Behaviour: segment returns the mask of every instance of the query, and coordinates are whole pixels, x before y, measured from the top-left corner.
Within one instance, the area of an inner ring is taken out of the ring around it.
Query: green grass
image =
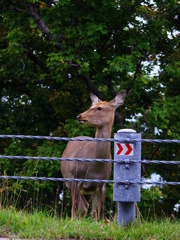
[[[118,227],[116,222],[109,221],[99,222],[93,221],[90,219],[72,220],[68,218],[62,220],[62,219],[56,217],[52,217],[46,213],[42,212],[27,213],[22,211],[17,211],[13,208],[8,209],[0,208],[0,236],[3,237],[15,238],[42,239],[116,239],[121,240],[130,239],[134,239],[141,240],[139,239],[158,240],[180,240],[180,221],[176,220],[177,219],[172,220],[168,219],[158,220],[151,222],[145,221],[138,223],[134,226],[130,226],[126,228]]]

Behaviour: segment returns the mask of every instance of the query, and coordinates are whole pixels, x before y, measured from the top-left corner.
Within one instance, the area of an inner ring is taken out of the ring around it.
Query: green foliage
[[[165,98],[160,101],[154,103],[150,109],[148,115],[149,122],[155,127],[155,126],[159,129],[161,129],[161,134],[166,138],[176,139],[180,139],[180,117],[179,119],[180,113],[180,107],[179,109],[180,103],[180,96],[172,96],[170,97],[163,97]]]
[[[38,208],[44,208],[46,204],[52,205],[56,205],[55,199],[63,187],[62,184],[52,182],[48,181],[43,182],[31,181],[26,181],[22,180],[17,182],[13,181],[2,181],[0,187],[2,196],[4,196],[2,199],[6,199],[8,194],[10,196],[10,200],[5,202],[3,200],[3,204],[7,204],[14,205],[18,208],[25,204],[27,209],[31,209],[32,205],[27,206],[29,201],[31,202],[31,198],[33,198],[33,207]],[[11,161],[3,159],[0,162],[1,175],[7,175],[14,176],[12,175],[23,176],[36,176],[43,177],[41,176],[52,177],[61,177],[60,166],[60,162],[50,161],[40,161],[28,160],[18,161],[14,160]],[[65,143],[55,142],[50,142],[46,141],[42,143],[33,143],[29,149],[27,147],[23,141],[18,141],[12,140],[12,142],[5,151],[5,154],[12,155],[43,156],[55,157],[59,156],[60,158],[65,147]],[[15,196],[18,196],[18,201],[15,200]]]
[[[83,124],[82,125],[80,124],[75,120],[70,119],[68,120],[67,120],[64,126],[66,131],[67,131],[69,137],[84,136],[90,136],[94,137],[94,130],[93,128]]]
[[[152,187],[149,189],[143,189],[141,195],[141,202],[138,203],[139,208],[142,215],[143,216],[148,219],[151,218],[153,219],[157,217],[158,216],[163,216],[163,211],[161,207],[162,204],[161,203],[165,200],[163,199],[168,197],[164,195],[163,195],[162,191],[160,187],[156,186],[157,187]]]

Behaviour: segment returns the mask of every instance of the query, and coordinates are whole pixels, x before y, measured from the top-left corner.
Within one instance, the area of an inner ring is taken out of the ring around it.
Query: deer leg
[[[86,200],[84,196],[81,194],[80,193],[79,201],[78,212],[80,217],[86,217],[88,211],[89,205]]]
[[[79,196],[80,198],[79,188],[77,183],[73,182],[71,185],[71,192],[72,202],[72,206],[71,217],[72,219],[76,217],[77,215],[79,203]]]
[[[95,220],[97,220],[97,206],[96,201],[97,201],[95,196],[92,196],[92,204],[91,217]]]
[[[98,219],[103,219],[104,217],[104,208],[105,198],[106,188],[106,184],[103,184],[103,185],[100,191],[98,205]]]
[[[98,219],[102,219],[104,216],[104,210],[105,196],[106,188],[106,184],[104,184],[94,192],[92,196],[92,209],[91,214],[92,218],[97,219],[97,215],[98,217]],[[97,213],[97,208],[98,210],[98,216]]]
[[[95,220],[97,220],[97,210],[99,198],[99,191],[95,191],[92,196],[92,202],[91,217]]]

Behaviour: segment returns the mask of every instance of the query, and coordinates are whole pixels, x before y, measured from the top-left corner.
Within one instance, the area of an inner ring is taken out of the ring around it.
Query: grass
[[[118,227],[116,222],[109,221],[99,222],[93,221],[90,219],[71,220],[70,218],[62,219],[55,217],[50,216],[48,213],[42,212],[27,213],[23,211],[17,211],[13,208],[5,209],[0,206],[0,236],[3,237],[29,239],[119,239],[123,240],[128,239],[134,240],[132,239],[142,240],[140,239],[157,240],[180,240],[180,221],[176,220],[177,219],[172,220],[168,219],[158,220],[151,222],[145,221],[138,223],[134,226],[130,226],[126,228]]]

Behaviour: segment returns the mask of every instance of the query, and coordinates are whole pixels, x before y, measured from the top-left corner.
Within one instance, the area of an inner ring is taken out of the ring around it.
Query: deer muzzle
[[[86,123],[87,121],[88,120],[84,120],[82,117],[82,115],[78,115],[77,118],[77,120],[81,123]]]

